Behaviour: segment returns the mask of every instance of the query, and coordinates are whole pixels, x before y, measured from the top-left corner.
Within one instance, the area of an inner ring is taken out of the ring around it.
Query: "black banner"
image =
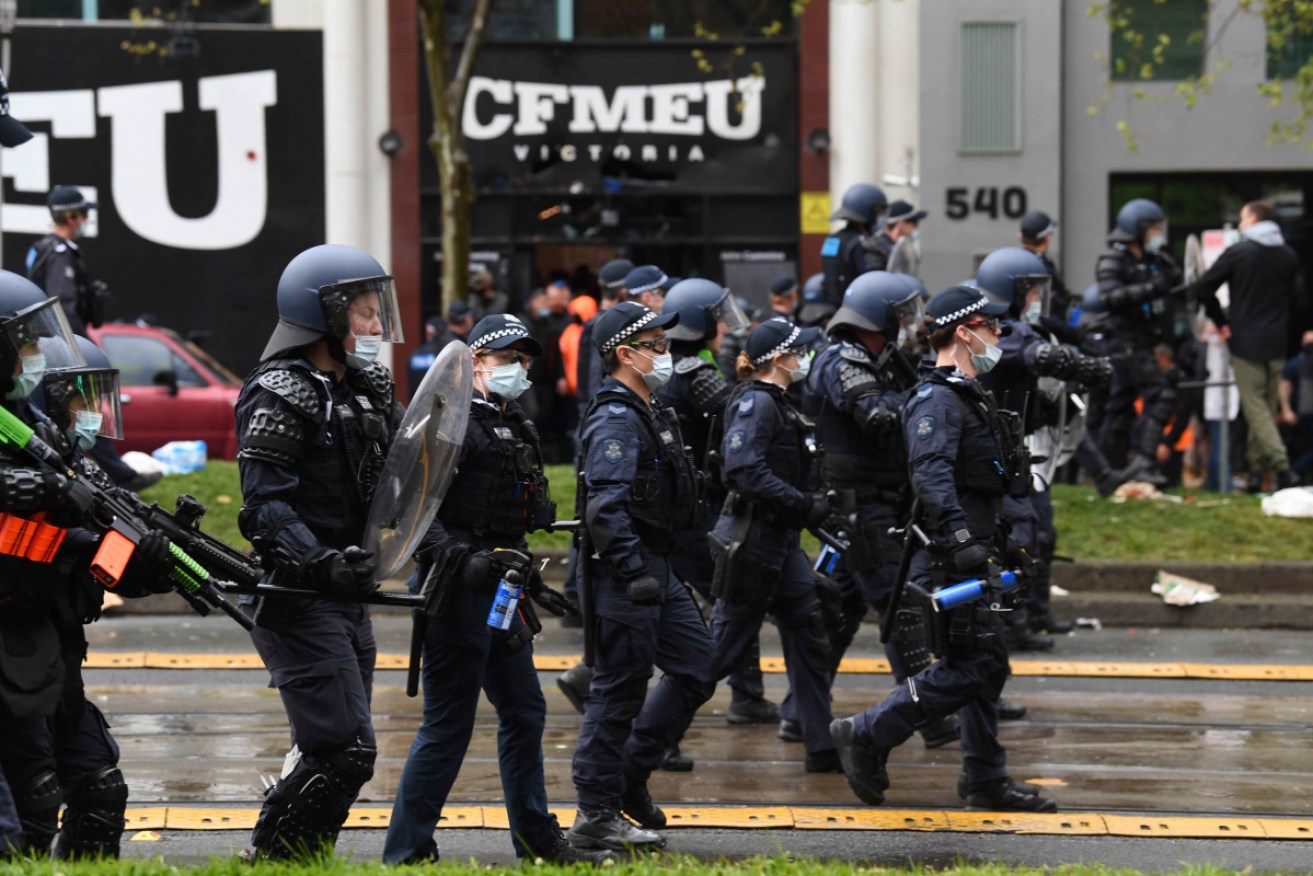
[[[324,241],[325,226],[322,38],[319,32],[197,28],[189,31],[184,51],[170,51],[170,30],[132,27],[22,27],[15,33],[10,81],[13,115],[41,136],[4,154],[4,268],[23,274],[28,247],[51,226],[44,198],[53,185],[78,185],[100,204],[93,233],[80,241],[91,275],[107,282],[115,297],[109,317],[130,320],[148,312],[179,332],[210,331],[207,348],[240,374],[253,367],[276,320],[276,285],[284,265],[301,250]]]

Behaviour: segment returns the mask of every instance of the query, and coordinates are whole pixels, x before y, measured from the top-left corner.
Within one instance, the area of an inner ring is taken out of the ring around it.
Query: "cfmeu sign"
[[[185,249],[218,250],[239,247],[252,241],[265,225],[268,202],[268,173],[265,110],[277,104],[277,73],[272,70],[198,78],[196,105],[185,108],[183,82],[175,80],[67,91],[14,92],[10,105],[15,117],[27,123],[49,122],[50,134],[37,133],[32,142],[5,155],[4,170],[17,191],[43,195],[55,184],[77,184],[57,173],[58,180],[52,180],[49,138],[95,138],[99,122],[111,131],[109,193],[100,193],[91,185],[84,187],[98,197],[111,197],[118,216],[131,231],[154,243]],[[217,190],[211,210],[200,216],[181,216],[170,201],[167,154],[168,118],[179,115],[176,123],[212,126],[216,138]],[[4,228],[11,232],[44,233],[50,222],[44,206],[5,204]]]

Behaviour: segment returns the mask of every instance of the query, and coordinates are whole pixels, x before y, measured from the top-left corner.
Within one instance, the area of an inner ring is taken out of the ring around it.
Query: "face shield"
[[[1167,218],[1150,222],[1142,223],[1142,245],[1147,252],[1154,253],[1158,252],[1166,247],[1169,240],[1169,230]]]
[[[383,276],[344,281],[321,288],[319,295],[329,330],[334,338],[344,339],[350,335],[361,337],[381,337],[381,342],[396,343],[403,340],[400,316],[393,277]]]
[[[918,292],[914,291],[906,298],[890,307],[890,324],[896,328],[896,345],[903,349],[913,349],[917,343],[918,334],[924,326],[925,304]]]
[[[708,308],[709,321],[713,320],[723,325],[726,335],[747,330],[751,324],[747,315],[728,288],[720,300]]]
[[[1040,320],[1050,315],[1051,303],[1052,277],[1046,273],[1037,275],[1022,275],[1014,277],[1014,300],[1020,302],[1020,314],[1023,321],[1032,324],[1038,324]]]
[[[48,371],[43,379],[50,416],[61,428],[69,429],[80,419],[99,417],[98,435],[114,439],[123,439],[119,370],[95,369]]]
[[[50,358],[62,357],[60,361],[67,361],[71,367],[86,366],[86,361],[78,349],[71,329],[57,299],[52,298],[19,312],[15,316],[0,324],[0,337],[15,357],[41,355]]]

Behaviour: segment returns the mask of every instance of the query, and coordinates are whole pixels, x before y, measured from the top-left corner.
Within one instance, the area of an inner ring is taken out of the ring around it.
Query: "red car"
[[[136,450],[148,453],[172,440],[206,440],[209,458],[232,460],[237,455],[234,410],[242,381],[201,348],[169,329],[126,323],[107,323],[98,329],[88,328],[91,338],[103,349],[114,367],[120,370],[125,440],[118,442],[120,451]]]

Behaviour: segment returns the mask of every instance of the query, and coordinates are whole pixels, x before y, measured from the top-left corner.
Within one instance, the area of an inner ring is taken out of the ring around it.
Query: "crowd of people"
[[[932,294],[916,276],[921,209],[862,184],[845,194],[817,276],[775,280],[761,312],[707,278],[671,278],[660,266],[613,260],[599,269],[595,297],[554,278],[516,315],[489,273],[475,275],[468,300],[452,302],[409,361],[409,391],[433,368],[458,360],[472,373],[472,398],[453,479],[416,553],[415,590],[442,596],[421,634],[423,717],[399,783],[383,855],[389,864],[437,860],[434,832],[471,741],[480,694],[496,708],[499,769],[516,855],[599,865],[620,852],[663,847],[666,816],[647,788],[654,770],[694,770],[696,753],[680,749],[694,715],[727,680],[730,724],[764,726],[800,748],[802,771],[843,774],[860,802],[883,803],[890,751],[918,733],[928,748],[961,742],[960,798],[972,809],[1052,813],[1057,803],[1009,774],[997,722],[1024,716],[1025,706],[1003,698],[1012,651],[1050,649],[1071,624],[1054,613],[1048,576],[1059,544],[1048,487],[1056,477],[1088,478],[1106,496],[1128,480],[1170,481],[1181,437],[1204,412],[1210,338],[1225,344],[1248,429],[1248,473],[1287,487],[1309,470],[1310,450],[1291,460],[1277,427],[1313,425],[1313,332],[1293,361],[1283,355],[1302,281],[1266,202],[1245,204],[1237,243],[1190,284],[1167,253],[1166,216],[1142,198],[1122,206],[1089,290],[1071,295],[1047,256],[1057,225],[1041,212],[1023,218],[1019,244],[990,252],[971,279]],[[379,589],[378,559],[362,547],[371,502],[405,412],[381,347],[402,339],[394,281],[371,255],[349,246],[318,245],[289,262],[276,290],[279,319],[235,406],[242,498],[239,525],[270,581],[298,591],[295,599],[250,590],[239,602],[287,715],[293,751],[263,801],[249,850],[253,858],[288,859],[330,850],[379,753],[370,709],[376,652],[369,608]],[[30,280],[0,270],[0,368],[5,442],[0,449],[0,565],[5,571],[0,633],[0,839],[13,853],[117,856],[129,791],[106,720],[82,689],[83,625],[96,619],[105,587],[129,597],[173,589],[177,554],[164,531],[121,532],[98,498],[119,488],[86,453],[101,439],[121,436],[116,371],[74,325],[99,319],[95,283],[51,279],[52,260],[75,258],[74,231],[33,248]],[[548,810],[542,744],[547,706],[533,662],[538,607],[578,620],[585,658],[557,682],[583,717],[571,765],[578,813],[567,831]],[[551,461],[575,462],[577,530],[565,594],[550,589],[530,559],[526,534],[557,525],[545,469]],[[896,687],[858,715],[833,715],[831,685],[861,623],[875,614]],[[789,693],[772,703],[762,682],[759,632],[767,619],[780,629]],[[56,220],[77,225],[94,206],[59,188],[50,200]],[[823,545],[814,558],[804,550],[804,532]],[[18,134],[0,123],[0,145]]]

